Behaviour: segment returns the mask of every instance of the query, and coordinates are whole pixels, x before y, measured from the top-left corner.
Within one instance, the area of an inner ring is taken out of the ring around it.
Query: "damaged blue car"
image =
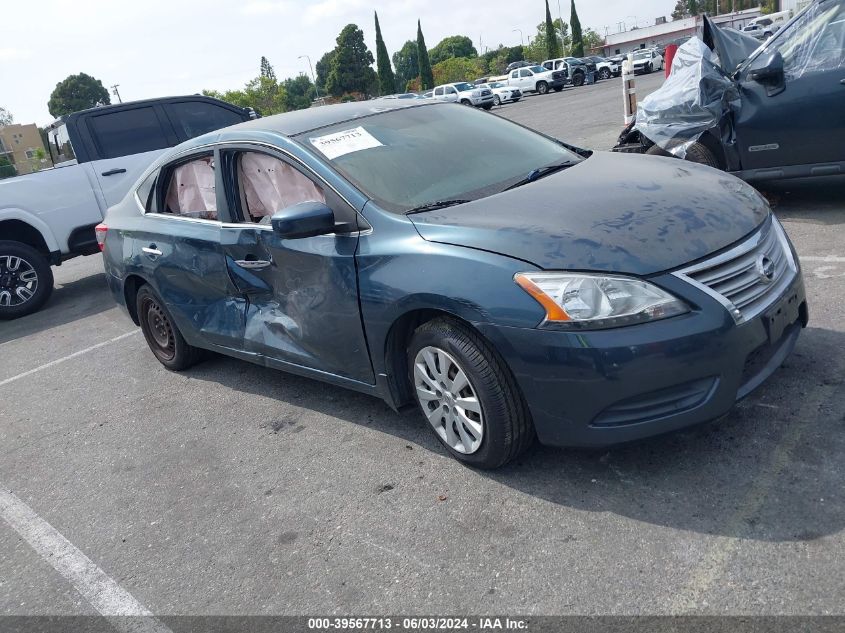
[[[162,155],[97,229],[111,293],[141,328],[154,356],[169,370],[186,370],[209,350],[380,397],[396,410],[416,405],[450,454],[471,466],[494,469],[519,455],[535,438],[550,445],[603,446],[671,431],[719,417],[769,377],[790,353],[808,315],[799,261],[785,233],[763,198],[744,182],[711,168],[665,158],[583,151],[488,113],[450,104],[385,100],[316,108],[251,121],[195,138]]]

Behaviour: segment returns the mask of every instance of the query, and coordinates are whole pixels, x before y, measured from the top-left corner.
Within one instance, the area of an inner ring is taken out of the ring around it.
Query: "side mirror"
[[[751,70],[748,75],[750,79],[759,83],[778,83],[783,79],[784,73],[784,64],[782,56],[780,52],[775,50],[763,56],[760,61],[761,65]]]
[[[335,219],[333,211],[323,202],[303,202],[281,210],[272,216],[271,223],[273,230],[279,237],[286,239],[294,239],[310,237],[332,233],[335,231]]]

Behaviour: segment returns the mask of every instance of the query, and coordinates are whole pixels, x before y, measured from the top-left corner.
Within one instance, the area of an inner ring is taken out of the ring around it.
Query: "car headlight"
[[[515,274],[514,281],[546,309],[546,318],[541,325],[547,327],[596,329],[623,326],[666,318],[686,313],[690,309],[684,302],[651,283],[635,278],[582,273],[532,272]]]

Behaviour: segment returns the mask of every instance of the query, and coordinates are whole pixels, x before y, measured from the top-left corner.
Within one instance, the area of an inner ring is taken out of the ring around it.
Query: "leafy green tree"
[[[546,59],[554,59],[561,56],[561,49],[558,35],[555,30],[554,24],[551,15],[548,0],[545,1],[546,16],[545,26],[546,54]]]
[[[94,107],[99,104],[110,105],[109,93],[100,80],[84,73],[80,73],[76,75],[71,75],[57,84],[48,101],[48,110],[51,115],[57,118],[70,113]]]
[[[601,49],[604,45],[604,38],[591,28],[588,28],[583,31],[583,44],[586,51],[591,52]]]
[[[373,55],[366,46],[363,31],[354,24],[348,24],[341,32],[337,39],[337,46],[331,61],[330,70],[326,82],[326,90],[331,94],[338,97],[346,93],[361,93],[369,95],[375,82],[375,72],[371,67],[374,61]]]
[[[384,95],[393,93],[396,89],[396,79],[394,75],[387,49],[383,39],[377,14],[377,12],[374,12],[375,20],[377,69],[379,89],[380,94]]]
[[[418,20],[417,42],[421,90],[427,90],[432,89],[435,85],[428,51],[421,28],[420,20]]]
[[[406,90],[408,82],[418,77],[420,73],[419,71],[418,50],[417,43],[412,40],[408,40],[399,51],[395,52],[392,58],[396,73],[396,90],[402,92]]]
[[[486,74],[486,68],[481,58],[452,57],[434,65],[432,69],[434,81],[434,85],[463,81],[472,81]]]
[[[11,125],[14,121],[12,114],[6,109],[0,106],[0,126]]]
[[[331,62],[335,53],[334,49],[324,54],[315,66],[316,78],[316,84],[322,93],[326,91],[326,84],[329,73],[331,69]]]
[[[548,33],[546,21],[537,25],[537,32],[535,37],[531,40],[531,44],[523,48],[524,55],[524,59],[536,62],[541,62],[548,58]],[[552,22],[552,37],[556,40],[558,48],[560,52],[556,57],[566,55],[569,47],[570,39],[568,33],[568,25],[556,18]],[[562,32],[566,37],[561,37]]]
[[[294,78],[288,78],[283,83],[284,96],[283,100],[286,111],[305,109],[310,107],[315,95],[314,85],[306,74],[302,74]]]
[[[260,75],[261,77],[275,81],[276,79],[276,75],[274,70],[272,66],[269,62],[266,57],[262,56],[260,63]]]
[[[443,39],[434,47],[429,51],[430,64],[435,65],[449,58],[474,58],[479,55],[473,45],[472,41],[468,36],[455,35]]]
[[[571,0],[571,12],[570,23],[572,35],[570,54],[575,57],[584,57],[584,43],[581,25],[577,13],[574,0]]]

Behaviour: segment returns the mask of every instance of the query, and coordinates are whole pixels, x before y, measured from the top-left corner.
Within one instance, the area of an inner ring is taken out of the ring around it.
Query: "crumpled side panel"
[[[671,74],[661,88],[644,98],[638,105],[635,128],[645,137],[666,151],[681,158],[685,157],[687,148],[709,130],[718,127],[723,116],[731,110],[738,110],[740,103],[738,90],[735,85],[719,68],[718,59],[700,38],[693,37],[679,48],[673,61]]]

